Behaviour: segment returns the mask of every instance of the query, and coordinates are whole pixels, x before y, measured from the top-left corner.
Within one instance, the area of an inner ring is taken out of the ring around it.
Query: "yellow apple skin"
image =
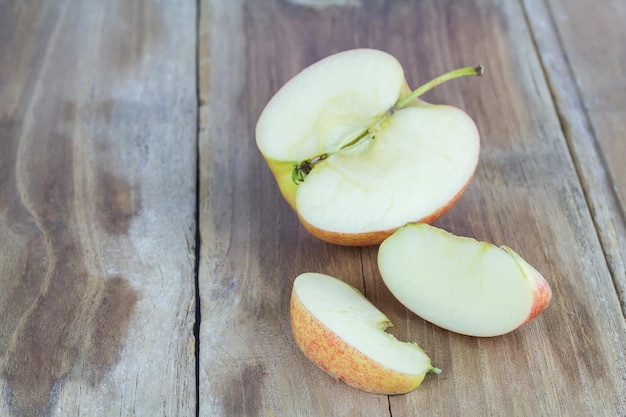
[[[295,198],[298,185],[292,180],[292,173],[298,162],[282,161],[278,161],[270,159],[264,156],[269,167],[283,196],[287,202],[297,214]]]
[[[385,367],[365,355],[344,341],[311,314],[299,299],[296,294],[292,293],[290,306],[292,333],[297,344],[306,357],[331,376],[353,387],[370,393],[390,395],[406,393],[415,389],[422,383],[426,372],[415,375],[399,372]]]

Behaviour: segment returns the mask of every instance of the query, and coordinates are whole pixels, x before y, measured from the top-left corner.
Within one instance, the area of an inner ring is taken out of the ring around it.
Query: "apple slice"
[[[327,373],[353,387],[373,393],[382,394],[399,394],[409,392],[421,384],[427,372],[440,373],[439,369],[432,367],[430,359],[418,345],[399,341],[392,335],[385,332],[386,328],[392,326],[390,320],[364,297],[360,292],[346,283],[330,276],[316,273],[303,273],[294,280],[290,308],[292,330],[296,343],[308,358]]]
[[[476,169],[480,146],[479,133],[473,121],[464,111],[452,106],[427,104],[417,97],[446,80],[468,75],[482,75],[482,67],[467,67],[444,74],[412,92],[408,88],[401,65],[394,57],[384,52],[370,49],[356,49],[335,54],[308,67],[284,85],[268,103],[259,118],[256,128],[256,142],[273,173],[284,197],[296,212],[303,225],[314,235],[329,242],[347,245],[368,245],[380,243],[396,229],[409,222],[434,222],[456,202],[467,187]]]
[[[454,332],[472,336],[495,336],[510,332],[537,317],[548,305],[551,299],[551,289],[543,276],[510,248],[497,246],[469,238],[456,236],[438,228],[424,224],[411,224],[399,229],[381,244],[378,255],[378,264],[381,275],[387,287],[402,304],[417,315],[434,324]]]

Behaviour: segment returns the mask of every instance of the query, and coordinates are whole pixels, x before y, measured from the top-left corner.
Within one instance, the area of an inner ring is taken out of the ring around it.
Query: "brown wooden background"
[[[626,3],[621,0],[442,1],[438,0],[260,0],[140,1],[0,0],[0,417],[71,416],[626,416],[626,154]],[[484,64],[484,78],[455,80],[428,93],[425,100],[461,106],[476,120],[483,141],[478,174],[462,199],[437,225],[452,232],[513,247],[546,276],[554,291],[552,305],[538,320],[508,335],[487,340],[460,336],[438,328],[407,312],[382,285],[376,266],[377,247],[346,248],[320,242],[306,233],[282,198],[254,142],[255,121],[272,94],[298,71],[328,54],[356,47],[380,48],[393,54],[403,63],[411,87],[458,66]],[[288,302],[293,278],[305,271],[325,272],[356,286],[394,321],[397,338],[418,341],[442,372],[408,395],[387,397],[360,392],[330,378],[307,361],[294,344],[289,327]]]

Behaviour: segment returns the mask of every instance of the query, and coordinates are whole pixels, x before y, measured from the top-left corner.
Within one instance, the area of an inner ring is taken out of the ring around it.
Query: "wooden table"
[[[622,0],[418,1],[314,0],[91,1],[0,1],[0,416],[621,416],[626,416],[626,46],[626,3]],[[276,90],[302,68],[331,53],[359,46],[386,50],[401,60],[412,88],[459,65],[484,64],[485,77],[451,81],[424,96],[427,101],[461,106],[475,119],[483,142],[476,178],[458,204],[435,224],[454,233],[513,247],[545,275],[555,292],[550,307],[537,320],[503,337],[471,338],[444,331],[407,312],[383,286],[376,265],[377,247],[349,248],[324,243],[307,234],[281,196],[255,144],[254,127],[260,112]],[[417,340],[443,372],[407,395],[383,396],[360,392],[332,379],[309,362],[295,346],[290,329],[288,304],[293,278],[306,270],[334,274],[360,289],[396,323],[392,333],[402,340]]]

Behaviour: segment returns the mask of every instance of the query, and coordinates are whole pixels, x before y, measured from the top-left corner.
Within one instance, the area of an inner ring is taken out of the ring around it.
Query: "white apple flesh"
[[[257,145],[268,163],[285,198],[296,212],[303,225],[314,235],[329,242],[347,245],[368,245],[380,243],[396,229],[409,222],[433,222],[442,215],[456,202],[468,185],[476,169],[480,146],[478,130],[470,117],[459,108],[443,105],[431,105],[416,98],[424,92],[443,81],[465,75],[481,75],[482,67],[465,68],[439,78],[412,93],[407,86],[401,64],[389,54],[372,49],[358,49],[335,54],[308,67],[284,85],[268,103],[259,118],[256,129]]]
[[[392,326],[388,318],[367,300],[358,290],[344,282],[324,274],[314,273],[304,273],[297,277],[293,285],[290,311],[293,336],[298,346],[308,358],[327,373],[353,387],[366,391],[379,394],[400,394],[408,392],[419,386],[428,372],[439,373],[439,369],[432,367],[430,360],[420,347],[415,344],[398,341],[393,335],[385,332],[386,328]]]
[[[456,236],[438,228],[424,224],[411,224],[399,229],[379,246],[378,265],[384,282],[394,296],[407,308],[424,319],[436,325],[454,332],[472,336],[496,336],[510,332],[537,317],[549,304],[552,293],[549,285],[539,272],[508,247],[499,247],[469,238]]]

